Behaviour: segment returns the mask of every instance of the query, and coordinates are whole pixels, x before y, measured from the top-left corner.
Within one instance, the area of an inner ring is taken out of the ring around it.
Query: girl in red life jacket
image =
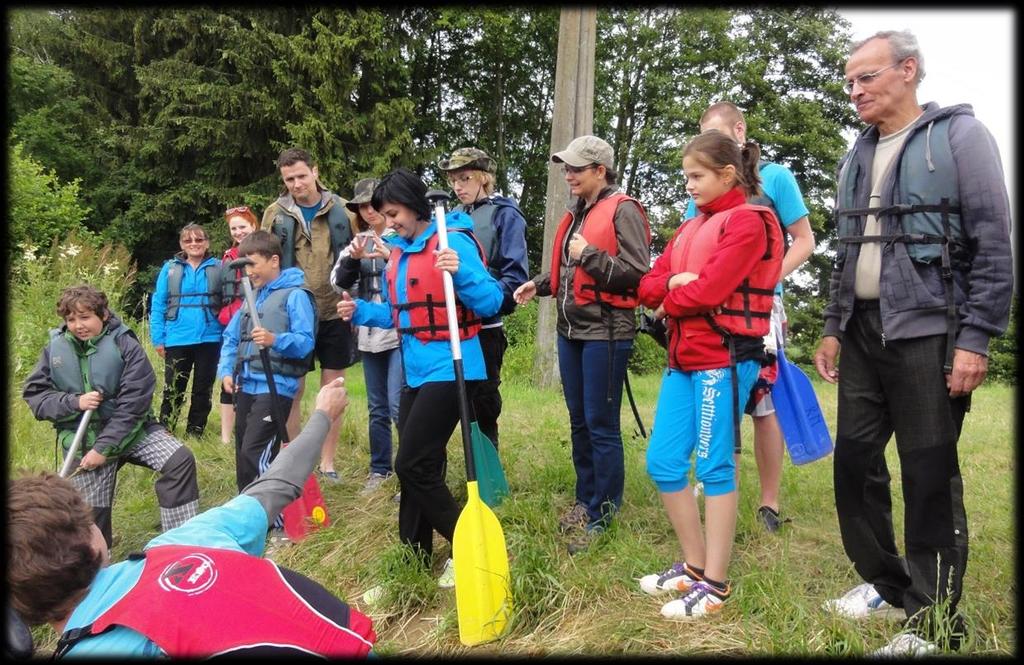
[[[758,148],[752,141],[740,148],[733,139],[715,130],[694,138],[683,150],[683,166],[688,190],[701,214],[684,222],[639,287],[640,301],[667,319],[669,335],[669,365],[663,379],[646,459],[648,472],[658,489],[682,550],[682,558],[662,572],[642,577],[641,589],[653,596],[680,590],[682,595],[661,607],[663,617],[688,620],[716,612],[732,593],[727,577],[737,511],[734,449],[738,444],[741,412],[765,357],[762,338],[768,332],[773,290],[780,276],[783,246],[778,224],[769,208],[747,204],[746,198],[759,193]],[[689,488],[690,457],[695,453],[695,476],[704,484],[706,523],[702,529],[694,493]]]
[[[258,228],[257,218],[247,205],[229,208],[224,215],[229,227],[229,231],[233,244],[223,255],[222,263],[225,267],[232,261],[238,258],[238,246],[241,241]],[[229,302],[225,302],[218,315],[218,319],[222,325],[227,326],[235,312],[241,308],[244,299],[240,285],[241,272],[239,269],[232,277],[231,284],[227,283],[227,274],[224,279],[225,293],[233,295]],[[229,445],[233,444],[234,424],[234,412],[233,397],[221,387],[220,394],[221,428],[221,442]]]

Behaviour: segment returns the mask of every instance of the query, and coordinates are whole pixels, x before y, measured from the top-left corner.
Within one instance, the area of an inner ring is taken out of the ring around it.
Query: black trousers
[[[399,511],[399,535],[401,542],[410,545],[428,564],[431,556],[434,530],[451,543],[461,509],[445,482],[448,440],[459,423],[458,393],[456,382],[429,382],[417,388],[403,387],[399,412],[399,446],[394,465],[400,483],[401,495]],[[467,382],[467,390],[471,396],[477,382]]]
[[[187,417],[186,434],[199,436],[203,433],[212,405],[212,389],[215,382],[221,344],[217,341],[190,345],[165,347],[165,382],[163,398],[160,410],[160,420],[173,434],[184,399],[190,375],[193,371],[191,399]]]
[[[508,345],[503,326],[491,328],[482,328],[478,333],[488,379],[479,382],[473,394],[472,403],[480,430],[498,447],[498,420],[502,407],[502,399],[499,391],[501,370],[504,355]]]
[[[254,395],[238,391],[235,395],[236,419],[235,423],[236,483],[239,492],[266,470],[277,455],[281,444],[275,419],[282,418],[287,419],[293,399],[278,395],[278,411],[274,412],[270,393]]]
[[[843,545],[857,572],[891,605],[905,608],[911,625],[930,637],[934,618],[948,618],[962,631],[962,621],[956,612],[968,555],[968,535],[957,444],[970,397],[949,398],[942,369],[945,351],[945,334],[907,340],[889,340],[882,346],[880,312],[869,303],[860,303],[848,324],[842,340],[838,402],[838,427],[834,458],[834,484],[836,505]],[[898,554],[893,528],[889,473],[884,456],[885,447],[894,432],[899,459],[904,503],[905,557]],[[948,598],[943,617],[935,617],[925,610]]]

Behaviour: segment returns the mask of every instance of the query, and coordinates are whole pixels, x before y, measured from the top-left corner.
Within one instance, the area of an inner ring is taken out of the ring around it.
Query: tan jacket
[[[333,320],[338,318],[336,307],[339,298],[330,285],[330,274],[338,253],[344,248],[332,248],[327,219],[328,214],[334,206],[341,206],[348,218],[353,236],[358,232],[354,214],[344,207],[346,200],[327,190],[321,190],[321,207],[313,218],[307,232],[301,211],[290,194],[283,195],[268,207],[263,215],[260,226],[261,230],[272,232],[274,220],[280,213],[294,218],[296,222],[295,245],[295,266],[304,271],[305,285],[315,296],[319,321]]]

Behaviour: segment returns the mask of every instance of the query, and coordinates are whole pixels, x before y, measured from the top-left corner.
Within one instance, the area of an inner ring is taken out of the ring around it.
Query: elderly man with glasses
[[[917,655],[941,649],[958,649],[967,632],[958,609],[968,551],[968,535],[957,444],[972,392],[985,379],[989,341],[1007,328],[1012,286],[1008,199],[999,154],[992,136],[965,104],[940,109],[937,103],[918,104],[917,87],[924,75],[923,59],[912,33],[881,32],[853,46],[845,68],[847,90],[860,118],[868,125],[840,163],[835,211],[839,243],[824,320],[824,336],[815,354],[816,369],[824,380],[838,384],[838,424],[833,467],[836,505],[844,548],[864,582],[825,608],[854,619],[882,614],[908,617],[903,630],[878,655]],[[885,448],[894,432],[900,461],[905,512],[905,555],[897,553]],[[842,375],[837,365],[842,345]]]

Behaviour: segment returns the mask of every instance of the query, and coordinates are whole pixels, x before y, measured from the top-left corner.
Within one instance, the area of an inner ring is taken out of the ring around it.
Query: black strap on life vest
[[[434,335],[440,331],[447,331],[447,317],[439,323],[435,315],[435,308],[446,306],[443,301],[435,301],[432,294],[427,293],[425,301],[414,301],[393,305],[398,311],[405,311],[418,307],[425,307],[427,312],[428,324],[424,326],[399,327],[397,332],[412,334],[419,332],[426,331]],[[479,317],[470,318],[466,313],[466,308],[462,303],[457,301],[456,306],[458,327],[464,334],[468,334],[470,328],[483,322]]]
[[[734,454],[741,454],[741,437],[737,365],[733,335],[722,327],[718,325],[709,312],[702,315],[708,323],[710,327],[722,337],[723,345],[729,349],[729,364],[731,379],[732,407],[732,414],[734,437]]]
[[[950,206],[948,198],[943,197],[938,204],[896,204],[884,207],[851,209],[838,211],[836,215],[851,216],[872,215],[878,217],[889,215],[900,215],[918,212],[938,212],[942,214],[943,235],[939,236],[932,234],[900,234],[869,236],[863,235],[838,238],[840,242],[851,244],[862,244],[872,242],[879,242],[889,246],[894,243],[913,244],[941,244],[941,275],[944,288],[944,298],[946,306],[947,332],[946,350],[943,368],[945,374],[951,374],[958,320],[956,311],[953,280],[951,244],[955,252],[962,253],[964,249],[963,243],[952,237],[949,216],[951,212],[960,213],[960,206]]]

